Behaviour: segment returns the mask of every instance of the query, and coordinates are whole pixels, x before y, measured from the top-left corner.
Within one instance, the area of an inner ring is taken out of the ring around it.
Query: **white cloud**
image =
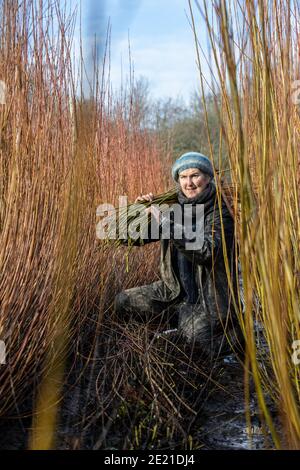
[[[179,41],[177,37],[172,35],[164,38],[158,38],[150,43],[148,38],[135,38],[131,43],[131,52],[136,78],[142,75],[148,78],[152,87],[153,94],[156,96],[174,96],[181,95],[187,100],[191,91],[197,86],[198,80],[198,75],[195,58],[195,53],[193,41]],[[111,77],[114,84],[119,84],[121,75],[120,56],[122,56],[123,66],[123,73],[129,70],[128,59],[128,42],[125,40],[114,46],[115,50],[112,58],[111,71]]]
[[[152,94],[156,97],[181,95],[184,99],[188,100],[191,92],[200,85],[199,80],[199,75],[196,64],[194,37],[185,15],[184,10],[188,13],[188,0],[123,0],[107,0],[109,7],[106,13],[111,15],[112,32],[111,39],[111,77],[114,88],[119,87],[121,80],[121,74],[123,74],[123,80],[129,75],[128,46],[127,32],[129,29],[131,52],[135,73],[135,77],[144,76],[149,80]],[[198,20],[199,30],[199,39],[206,49],[205,29],[202,22]],[[75,58],[79,58],[78,33],[75,38]],[[84,31],[84,43],[87,44],[90,32]],[[204,71],[208,72],[208,68],[203,60]],[[86,57],[88,47],[84,47]]]

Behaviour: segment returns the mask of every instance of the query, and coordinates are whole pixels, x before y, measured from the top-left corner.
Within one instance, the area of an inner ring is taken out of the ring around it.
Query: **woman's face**
[[[200,194],[206,187],[210,181],[210,176],[202,172],[201,170],[193,168],[185,170],[180,173],[178,181],[181,189],[184,195],[188,198],[193,198]]]

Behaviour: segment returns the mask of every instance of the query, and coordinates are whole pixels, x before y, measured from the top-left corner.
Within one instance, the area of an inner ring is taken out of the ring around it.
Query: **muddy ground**
[[[96,361],[82,372],[80,361],[69,376],[65,386],[64,397],[60,410],[60,422],[57,435],[57,448],[62,449],[173,449],[177,450],[192,449],[262,449],[273,448],[272,440],[262,427],[253,384],[250,387],[249,415],[251,419],[251,426],[247,424],[245,415],[244,374],[243,365],[231,354],[222,359],[209,379],[180,360],[171,369],[166,371],[176,384],[178,394],[186,404],[179,407],[180,418],[173,413],[172,406],[177,403],[172,390],[165,396],[163,390],[160,397],[150,393],[156,393],[149,385],[149,376],[140,377],[143,366],[141,359],[141,351],[127,354],[132,345],[126,343],[126,347],[116,361],[101,345],[97,346]],[[11,417],[0,419],[0,449],[15,450],[27,448],[31,424],[31,396],[18,409],[11,412]],[[278,424],[276,409],[269,399],[271,413]],[[128,373],[124,375],[127,369],[121,363],[125,361],[131,363]],[[114,378],[121,370],[123,375],[114,382]],[[118,348],[122,341],[118,338]],[[157,410],[153,405],[156,399]]]

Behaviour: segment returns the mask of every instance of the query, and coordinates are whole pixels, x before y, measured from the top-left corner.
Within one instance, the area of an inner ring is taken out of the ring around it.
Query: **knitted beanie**
[[[187,169],[196,168],[200,170],[204,173],[210,175],[208,176],[214,177],[213,167],[209,159],[205,156],[199,153],[195,152],[188,152],[179,157],[175,162],[172,168],[172,176],[175,181],[178,181],[179,173]]]

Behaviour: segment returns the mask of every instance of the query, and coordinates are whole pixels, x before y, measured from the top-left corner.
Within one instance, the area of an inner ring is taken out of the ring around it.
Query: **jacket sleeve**
[[[181,239],[174,237],[175,222],[171,222],[171,237],[176,248],[180,251],[190,260],[200,264],[210,263],[214,259],[223,256],[222,235],[222,223],[224,231],[226,245],[228,250],[232,245],[234,233],[234,222],[227,208],[222,207],[222,220],[221,222],[220,211],[218,207],[216,207],[206,217],[204,228],[204,239],[201,248],[195,250],[186,248],[186,244],[191,242],[191,240],[185,238],[182,224],[177,224],[176,230],[181,230],[183,235]]]

